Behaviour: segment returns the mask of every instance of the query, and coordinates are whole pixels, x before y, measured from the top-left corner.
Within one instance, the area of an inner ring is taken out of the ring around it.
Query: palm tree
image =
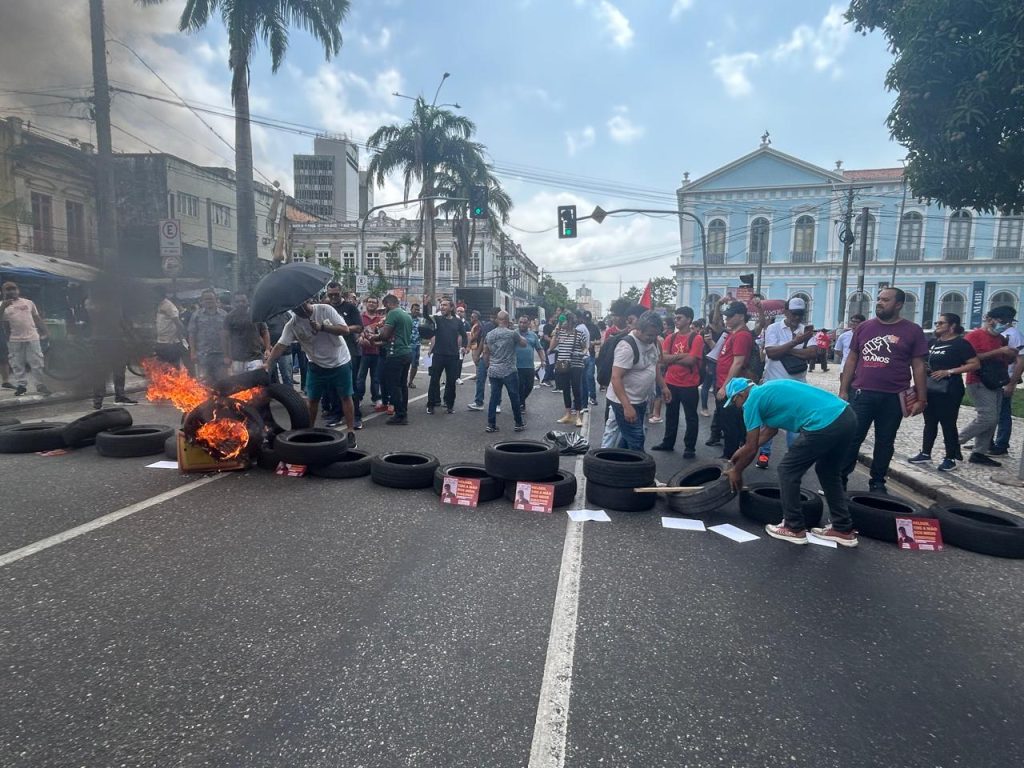
[[[339,53],[342,45],[341,25],[349,9],[349,0],[187,0],[179,22],[179,31],[196,32],[202,30],[218,10],[229,37],[229,67],[232,73],[231,95],[236,117],[235,130],[236,217],[237,231],[234,289],[250,290],[256,274],[257,242],[249,100],[250,62],[260,41],[267,45],[271,54],[272,72],[277,73],[287,51],[289,27],[293,24],[307,31],[322,45],[328,60]],[[157,5],[165,0],[135,0],[143,5]]]
[[[383,126],[370,136],[367,142],[368,148],[377,152],[368,165],[369,176],[380,186],[392,172],[401,172],[404,183],[404,199],[408,201],[414,180],[420,184],[419,199],[438,195],[438,180],[440,175],[478,161],[482,164],[483,146],[470,140],[476,126],[468,118],[425,102],[422,96],[415,99],[412,118],[406,124]],[[420,210],[423,232],[424,264],[424,303],[433,304],[436,285],[435,241],[433,227],[436,206],[433,200],[423,200]]]
[[[471,186],[484,185],[488,190],[488,208],[486,220],[490,223],[492,233],[501,235],[501,224],[507,224],[512,206],[511,198],[481,158],[480,162],[471,161],[462,167],[448,169],[438,178],[437,192],[451,198],[468,198]],[[478,219],[469,217],[466,203],[456,200],[450,200],[441,204],[438,210],[452,217],[459,286],[465,286],[470,257],[475,243]]]

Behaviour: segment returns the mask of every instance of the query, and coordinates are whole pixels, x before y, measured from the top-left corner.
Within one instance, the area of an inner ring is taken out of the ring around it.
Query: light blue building
[[[1022,254],[1022,217],[985,214],[970,210],[952,210],[916,199],[911,189],[904,194],[902,169],[842,170],[839,161],[831,171],[773,149],[765,137],[757,150],[691,182],[687,173],[677,193],[680,210],[690,212],[704,223],[707,240],[707,291],[698,225],[687,217],[680,217],[681,257],[675,269],[679,303],[701,308],[705,295],[715,300],[741,286],[740,275],[754,274],[755,285],[768,299],[784,299],[800,294],[808,303],[811,321],[818,327],[836,328],[854,311],[870,316],[879,290],[893,282],[894,259],[897,255],[895,284],[908,293],[903,315],[929,328],[939,312],[954,312],[962,316],[965,326],[977,326],[988,307],[1005,304],[1018,308],[1024,285],[1024,258]],[[846,311],[841,314],[844,217],[852,194],[854,240],[846,281]],[[867,211],[865,268],[861,279],[860,258],[865,207]],[[863,294],[856,292],[862,278]]]

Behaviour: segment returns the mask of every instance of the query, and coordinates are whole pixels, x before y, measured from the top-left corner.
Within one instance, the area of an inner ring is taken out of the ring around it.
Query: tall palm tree
[[[422,96],[415,99],[411,120],[401,125],[382,126],[368,138],[367,147],[376,152],[368,166],[369,175],[380,186],[392,172],[401,172],[404,184],[404,199],[409,200],[413,182],[419,182],[419,199],[438,195],[438,178],[445,171],[462,167],[469,162],[482,161],[483,146],[470,140],[476,128],[472,121],[449,110],[426,103]],[[433,304],[436,290],[436,267],[435,240],[433,228],[436,206],[434,200],[423,200],[420,210],[423,232],[424,264],[424,302]]]
[[[179,22],[179,31],[196,32],[202,30],[218,10],[229,39],[229,67],[232,73],[231,96],[236,118],[235,128],[236,223],[235,289],[250,290],[256,274],[257,242],[249,100],[250,65],[253,54],[260,42],[266,44],[271,54],[272,72],[277,72],[287,52],[289,27],[294,25],[309,32],[323,47],[327,60],[339,53],[342,45],[341,25],[349,9],[349,0],[187,0]],[[143,5],[157,5],[165,0],[135,0]]]
[[[488,209],[486,218],[493,234],[501,234],[501,224],[507,224],[512,206],[511,198],[481,158],[480,162],[471,161],[462,167],[448,169],[438,178],[437,192],[451,198],[467,198],[471,187],[478,184],[488,188]],[[470,257],[476,240],[478,219],[468,217],[468,207],[465,203],[452,200],[441,204],[438,210],[452,217],[459,286],[465,286]]]

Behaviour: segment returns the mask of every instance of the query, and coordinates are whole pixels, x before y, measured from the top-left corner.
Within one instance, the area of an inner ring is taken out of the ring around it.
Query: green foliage
[[[674,309],[677,296],[677,284],[674,278],[670,277],[660,277],[652,280],[652,306],[663,306],[670,307]]]
[[[895,58],[886,78],[886,86],[898,94],[887,121],[894,138],[908,148],[907,178],[913,194],[953,208],[969,207],[984,211],[1024,212],[1024,3],[1019,0],[852,0],[846,16],[861,33],[881,29]]]
[[[544,275],[539,284],[539,291],[541,298],[541,302],[549,316],[559,307],[576,308],[576,303],[569,298],[569,293],[566,286],[549,275]]]
[[[622,297],[628,300],[631,306],[636,305],[642,297],[643,289],[636,286],[633,286],[623,292]]]

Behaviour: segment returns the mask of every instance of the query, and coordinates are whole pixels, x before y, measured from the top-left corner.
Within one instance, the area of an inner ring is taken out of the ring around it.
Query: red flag
[[[650,280],[646,286],[639,302],[639,305],[644,307],[649,310],[652,308],[652,285]]]

